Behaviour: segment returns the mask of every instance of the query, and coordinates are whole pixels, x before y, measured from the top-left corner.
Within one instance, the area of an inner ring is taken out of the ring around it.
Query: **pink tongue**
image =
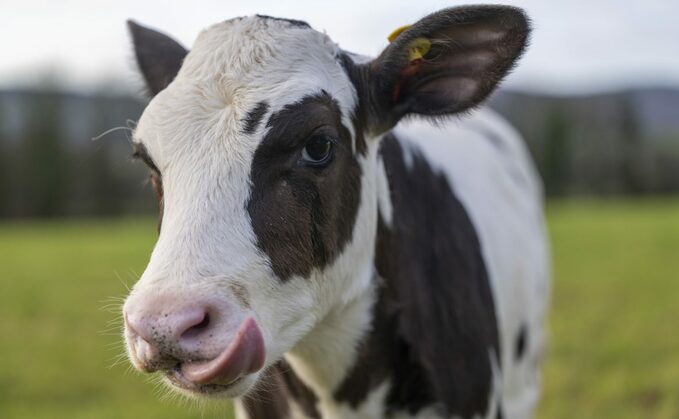
[[[265,354],[264,342],[260,331],[253,317],[247,317],[239,328],[233,340],[225,350],[213,360],[207,361],[184,363],[181,367],[182,374],[188,380],[197,384],[229,384],[244,375],[260,370],[264,364]]]

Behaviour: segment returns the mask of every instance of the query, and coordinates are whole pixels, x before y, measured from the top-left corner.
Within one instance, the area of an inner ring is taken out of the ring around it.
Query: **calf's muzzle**
[[[228,385],[251,373],[261,370],[265,360],[265,349],[264,340],[255,319],[227,303],[188,295],[177,296],[154,294],[150,296],[132,296],[125,304],[123,309],[126,339],[130,358],[137,369],[148,373],[158,371],[165,372],[174,385],[192,390],[202,385]]]

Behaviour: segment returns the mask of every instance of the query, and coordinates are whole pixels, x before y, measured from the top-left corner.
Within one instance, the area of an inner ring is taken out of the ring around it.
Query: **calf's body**
[[[374,260],[375,289],[361,309],[370,327],[342,351],[357,345],[350,369],[341,372],[340,384],[329,389],[314,381],[314,365],[302,365],[299,372],[291,366],[301,362],[292,350],[291,361],[280,361],[262,386],[262,395],[256,391],[239,402],[241,417],[288,417],[333,417],[398,417],[523,418],[531,416],[539,395],[539,367],[543,341],[543,322],[546,311],[548,266],[541,208],[541,186],[520,137],[498,116],[484,108],[459,119],[440,124],[415,119],[398,125],[386,135],[378,150],[380,169],[377,176],[378,222]],[[308,338],[311,345],[333,333],[336,323],[318,325],[328,329]],[[333,359],[324,350],[315,362],[332,363]]]
[[[194,397],[235,398],[239,418],[526,418],[532,414],[538,395],[538,367],[543,337],[541,326],[547,302],[547,255],[542,225],[540,185],[519,136],[489,109],[458,114],[479,104],[512,66],[525,47],[528,31],[525,15],[515,8],[480,6],[444,10],[426,17],[400,33],[377,59],[371,60],[348,53],[303,22],[259,16],[233,19],[204,30],[190,52],[163,35],[131,23],[138,63],[154,96],[134,131],[135,154],[148,164],[161,209],[159,237],[148,266],[124,305],[125,335],[131,362],[143,372],[161,372],[173,388]]]

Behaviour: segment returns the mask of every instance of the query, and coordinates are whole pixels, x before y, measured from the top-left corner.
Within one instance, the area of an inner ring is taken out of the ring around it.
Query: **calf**
[[[160,372],[171,387],[194,397],[235,398],[239,418],[528,418],[536,405],[548,266],[542,219],[540,186],[520,138],[506,123],[488,110],[469,111],[486,98],[523,52],[530,29],[521,10],[494,5],[444,9],[394,33],[387,48],[374,60],[347,52],[304,22],[260,16],[235,18],[203,30],[190,52],[166,36],[130,22],[138,64],[153,96],[133,133],[135,155],[148,165],[161,208],[159,236],[147,267],[124,304],[125,337],[130,360],[141,372]]]

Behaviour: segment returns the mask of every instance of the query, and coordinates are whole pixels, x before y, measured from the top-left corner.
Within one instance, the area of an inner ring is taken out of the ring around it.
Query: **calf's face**
[[[361,195],[361,166],[355,150],[353,127],[350,115],[356,100],[351,81],[335,56],[337,48],[322,34],[288,22],[256,17],[232,20],[215,26],[202,33],[187,57],[176,48],[184,62],[171,84],[159,90],[143,114],[133,135],[137,154],[149,163],[163,209],[159,237],[146,271],[129,296],[124,307],[129,354],[135,366],[146,371],[165,370],[170,381],[178,387],[203,393],[239,394],[252,385],[262,367],[274,361],[301,339],[331,305],[331,297],[351,298],[358,290],[332,290],[322,278],[329,271],[344,269],[338,256],[356,241],[367,242],[370,238],[353,237]],[[140,43],[148,42],[149,35],[143,28],[132,26]],[[138,52],[149,46],[139,45]]]
[[[145,372],[161,371],[172,386],[190,394],[233,397],[244,394],[255,384],[261,372],[301,342],[334,309],[354,301],[372,288],[372,260],[377,221],[377,196],[383,169],[377,152],[380,135],[406,114],[445,115],[466,109],[484,99],[522,51],[528,33],[524,14],[511,8],[481,7],[446,10],[425,18],[398,36],[376,60],[359,64],[354,57],[338,48],[328,37],[299,22],[259,16],[235,19],[215,25],[201,33],[190,52],[160,33],[130,23],[138,63],[153,97],[133,133],[135,154],[149,166],[161,209],[159,236],[147,268],[125,302],[123,310],[128,354],[134,366]]]

